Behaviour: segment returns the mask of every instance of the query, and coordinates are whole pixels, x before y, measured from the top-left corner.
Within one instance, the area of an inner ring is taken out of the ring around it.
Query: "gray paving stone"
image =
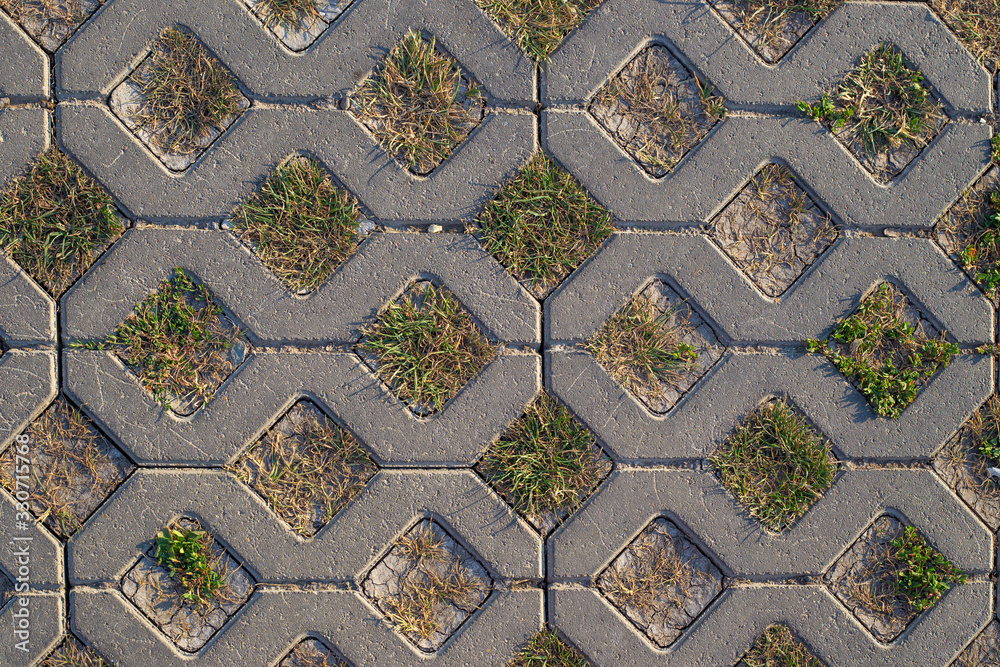
[[[825,127],[802,117],[732,115],[721,122],[664,179],[653,179],[584,111],[545,110],[542,114],[542,143],[561,164],[574,174],[593,197],[621,220],[653,228],[671,227],[681,223],[706,223],[728,204],[766,161],[779,161],[790,167],[813,194],[846,224],[906,228],[929,228],[988,167],[989,125],[951,122],[889,187],[878,183]]]
[[[65,295],[62,309],[63,341],[102,339],[114,332],[131,311],[177,267],[188,270],[207,286],[219,304],[247,329],[254,344],[308,344],[354,343],[361,337],[361,328],[375,320],[379,310],[399,295],[411,283],[421,278],[435,278],[448,287],[472,314],[491,340],[515,347],[539,347],[541,336],[538,303],[471,236],[450,234],[376,234],[369,237],[343,266],[314,292],[305,297],[295,295],[274,276],[229,232],[171,229],[139,228],[128,231],[110,253]],[[112,301],[103,296],[110,291],[117,295]]]
[[[162,527],[181,514],[192,516],[245,567],[258,582],[360,581],[397,538],[421,518],[433,516],[463,541],[463,546],[498,578],[506,580],[538,579],[541,575],[541,538],[472,471],[380,471],[357,497],[312,538],[306,541],[289,530],[254,492],[227,473],[214,471],[138,470],[67,544],[70,579],[74,586],[115,582],[150,545],[150,540]]]
[[[419,178],[397,163],[347,111],[256,105],[247,110],[180,178],[174,175],[116,119],[108,108],[88,103],[59,104],[56,113],[60,146],[81,161],[134,217],[169,220],[224,217],[258,188],[267,174],[292,153],[307,152],[328,167],[381,222],[405,220],[428,221],[472,218],[492,197],[499,183],[512,176],[535,151],[535,119],[531,114],[497,112],[491,108],[478,128],[431,175]]]
[[[767,626],[777,623],[788,625],[826,665],[885,666],[946,664],[976,635],[987,619],[990,586],[985,580],[953,587],[929,612],[916,620],[898,641],[888,646],[882,645],[864,631],[851,614],[835,600],[825,587],[813,585],[785,586],[776,585],[729,588],[691,627],[688,634],[667,650],[658,650],[639,636],[617,612],[594,591],[581,588],[557,588],[549,592],[550,621],[598,667],[673,665],[731,665],[736,664]]]
[[[164,28],[179,24],[188,25],[215,56],[225,63],[252,95],[261,98],[312,100],[318,97],[340,97],[359,84],[409,28],[427,31],[483,85],[488,97],[507,103],[534,106],[534,64],[496,28],[494,24],[471,3],[460,0],[446,0],[430,4],[419,0],[357,0],[306,53],[297,55],[280,46],[275,36],[258,21],[244,3],[224,0],[178,0],[168,3],[149,3],[142,0],[116,0],[87,24],[55,58],[59,74],[57,94],[60,100],[72,97],[96,98],[108,95]]]
[[[0,338],[6,347],[11,348],[30,346],[42,346],[51,347],[56,345],[56,304],[22,269],[5,256],[0,255]]]
[[[21,593],[17,585],[27,583],[31,592],[62,593],[65,580],[62,545],[49,531],[32,519],[29,510],[27,519],[17,514],[23,509],[17,499],[5,490],[0,489],[0,526],[4,526],[5,544],[0,553],[0,566],[16,586],[15,594]]]
[[[20,103],[39,100],[49,95],[49,62],[43,51],[4,13],[0,12],[0,62],[4,63],[0,70],[0,97],[10,98],[11,102]],[[8,165],[4,164],[0,169]]]
[[[538,590],[495,591],[487,601],[439,651],[431,655],[422,655],[390,626],[358,593],[339,591],[298,592],[266,589],[256,592],[247,605],[198,655],[197,664],[209,667],[228,667],[232,665],[271,665],[282,657],[307,632],[324,638],[356,667],[399,665],[431,665],[449,667],[476,665],[503,667],[542,625],[542,592]],[[78,588],[70,594],[74,631],[119,667],[143,667],[149,665],[181,667],[192,663],[175,653],[130,609],[131,605],[117,592]]]
[[[56,352],[9,350],[0,358],[0,452],[51,402],[57,392],[57,382],[56,371],[57,357]]]
[[[704,236],[634,233],[620,233],[609,239],[571,281],[563,285],[545,304],[546,330],[551,341],[579,342],[588,338],[614,313],[657,276],[666,276],[679,286],[681,295],[688,295],[729,340],[756,343],[800,344],[806,339],[824,339],[839,321],[853,312],[870,289],[887,280],[898,281],[924,312],[932,317],[959,345],[973,347],[994,339],[993,309],[990,303],[957,266],[929,239],[842,238],[779,299],[767,299],[721,250]]]
[[[0,643],[0,664],[12,667],[25,667],[38,664],[38,660],[49,653],[61,639],[65,626],[65,615],[64,592],[42,594],[32,593],[18,596],[0,612],[0,627],[4,628],[4,641]],[[28,620],[27,637],[16,633],[21,630],[21,620]],[[22,599],[28,605],[21,605]],[[26,608],[28,616],[23,615]],[[28,643],[21,644],[26,638]]]
[[[569,350],[546,352],[547,386],[587,425],[618,460],[654,462],[678,459],[699,459],[711,455],[731,434],[742,419],[768,398],[782,395],[798,406],[831,441],[838,454],[847,458],[895,460],[926,459],[940,449],[993,391],[994,365],[990,357],[965,355],[954,358],[948,368],[941,370],[897,419],[879,418],[862,394],[824,357],[814,354],[728,354],[667,415],[659,416],[648,411],[603,369],[588,352]]]
[[[547,564],[550,585],[564,581],[591,581],[654,516],[666,516],[704,545],[706,554],[714,554],[725,575],[755,578],[780,578],[823,574],[875,518],[890,511],[921,530],[930,543],[958,567],[972,574],[987,574],[993,570],[994,555],[991,531],[928,469],[879,469],[841,470],[832,487],[793,526],[777,535],[763,529],[730,494],[724,491],[714,473],[680,469],[618,468],[598,492],[549,539]]]
[[[590,97],[610,75],[650,40],[671,43],[733,107],[794,107],[797,101],[817,99],[822,91],[831,89],[867,51],[884,42],[896,45],[923,74],[936,91],[957,111],[985,113],[994,105],[989,75],[926,4],[847,2],[816,26],[776,65],[766,65],[705,1],[663,2],[659,0],[606,0],[553,54],[543,80],[543,104],[577,103]]]

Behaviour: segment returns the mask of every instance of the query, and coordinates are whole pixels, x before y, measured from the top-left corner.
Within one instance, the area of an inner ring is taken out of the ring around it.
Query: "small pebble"
[[[360,235],[366,235],[372,232],[376,227],[376,223],[370,219],[364,218],[359,221],[357,230]]]
[[[439,233],[443,231],[443,227],[438,224],[432,224],[428,226],[427,231],[430,233]]]

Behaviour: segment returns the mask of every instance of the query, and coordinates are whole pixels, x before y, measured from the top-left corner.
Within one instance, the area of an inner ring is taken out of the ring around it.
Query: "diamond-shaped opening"
[[[278,667],[351,667],[349,662],[335,649],[329,646],[322,640],[312,637],[307,637],[295,645],[287,655],[278,663]]]
[[[25,460],[17,455],[15,443],[0,455],[0,484],[12,493],[18,488],[17,480],[27,484],[30,512],[64,541],[74,534],[135,468],[113,442],[99,431],[90,419],[61,396],[36,419],[29,426],[25,433],[29,439],[31,475],[18,475],[18,469]]]
[[[238,459],[231,469],[239,479],[255,490],[292,530],[303,537],[311,537],[330,521],[362,490],[379,469],[366,450],[352,434],[329,418],[311,401],[302,400],[289,409],[273,427]]]
[[[739,36],[766,62],[773,63],[779,60],[820,20],[842,2],[842,0],[709,0],[713,7],[730,25]]]
[[[826,341],[809,343],[810,347],[824,354],[861,393],[878,416],[896,418],[916,399],[918,391],[932,380],[936,372],[947,365],[951,357],[959,352],[957,345],[946,340],[945,334],[893,283],[883,282],[864,298],[854,313],[836,326]]]
[[[112,111],[137,138],[170,170],[182,172],[192,165],[219,136],[234,124],[251,103],[241,92],[233,75],[192,35],[177,26],[165,30],[151,47],[150,52],[111,93],[108,103]]]
[[[71,634],[41,662],[41,667],[110,667],[111,663],[102,657]]]
[[[962,500],[966,502],[994,532],[1000,527],[1000,398],[994,395],[973,414],[935,457],[932,462],[935,469]]]
[[[512,41],[537,62],[547,61],[550,55],[571,31],[584,22],[588,15],[601,4],[602,0],[515,0],[476,0],[476,5],[489,16]]]
[[[0,8],[7,12],[25,31],[49,53],[56,51],[101,5],[105,4],[108,0],[0,0]]]
[[[367,575],[361,585],[362,591],[406,639],[422,651],[430,653],[438,650],[488,598],[493,588],[493,580],[487,569],[454,538],[438,520],[423,519],[401,536]]]
[[[166,567],[158,561],[156,540],[147,552],[141,556],[125,575],[121,583],[122,593],[181,650],[188,653],[196,653],[229,621],[251,596],[254,584],[252,577],[236,558],[204,531],[200,523],[195,518],[181,517],[170,524],[166,529],[186,533],[204,533],[197,551],[207,563],[206,571],[199,571],[189,566],[179,568],[173,576],[168,568],[172,567],[169,560],[165,558]],[[209,588],[203,584],[211,578],[216,582]]]
[[[127,221],[119,212],[109,194],[71,159],[55,147],[38,156],[27,172],[12,181],[0,195],[0,249],[46,291],[58,299],[124,231]]]
[[[390,52],[380,66],[362,82],[351,97],[351,111],[397,161],[416,175],[423,176],[432,172],[457,148],[483,120],[485,107],[483,93],[471,75],[463,71],[457,61],[442,50],[435,40],[411,29]]]
[[[750,181],[720,213],[711,225],[710,236],[763,293],[771,297],[778,297],[796,281],[838,237],[839,232],[828,214],[823,211],[802,188],[788,168],[771,162],[755,174]]]
[[[580,507],[612,470],[612,460],[598,443],[596,437],[575,419],[565,407],[543,393],[518,420],[511,424],[474,467],[492,488],[540,533],[547,535]]]
[[[515,177],[501,187],[495,198],[487,204],[477,220],[475,232],[482,245],[537,298],[542,301],[568,276],[589,257],[593,255],[615,227],[609,212],[595,201],[571,175],[539,151],[519,171]],[[539,206],[538,201],[546,201],[546,206]]]
[[[112,335],[95,345],[99,349],[110,349],[163,407],[183,416],[192,414],[211,399],[214,393],[251,355],[250,343],[241,330],[216,302],[207,288],[182,269],[176,267],[172,275],[159,284],[158,290],[141,302]]]
[[[377,226],[366,215],[357,199],[315,159],[294,155],[277,167],[249,200],[236,208],[231,219],[224,224],[240,239],[283,284],[300,295],[308,293],[320,286],[355,250],[359,244]]]
[[[942,105],[919,71],[915,70],[904,55],[894,45],[882,44],[863,55],[856,66],[829,92],[824,94],[820,102],[810,108],[807,114],[821,121],[875,179],[884,184],[889,183],[905,169],[940,132],[948,121]]]
[[[661,648],[670,647],[723,589],[723,575],[707,556],[672,522],[662,517],[654,520],[618,555],[598,578],[597,585],[602,594],[633,624]]]
[[[826,439],[798,408],[783,398],[771,398],[746,417],[729,438],[709,459],[721,483],[766,530],[779,532],[793,526],[833,483],[837,470],[837,462]]]
[[[1000,282],[1000,245],[996,241],[996,231],[1000,224],[1000,169],[993,167],[971,188],[965,192],[961,198],[936,224],[935,231],[938,242],[950,256],[964,268],[971,280],[975,281],[986,294],[995,300]]]
[[[447,287],[435,285],[431,280],[417,280],[409,285],[400,297],[390,303],[373,324],[365,328],[354,349],[364,362],[388,387],[391,392],[419,417],[428,417],[444,408],[453,397],[495,357],[498,348],[484,334],[477,323]]]
[[[244,0],[253,12],[286,47],[293,51],[301,51],[313,44],[343,13],[352,4],[353,0]]]
[[[993,667],[1000,664],[1000,622],[993,620],[959,656],[955,663],[951,663],[956,667]]]
[[[707,372],[721,357],[725,350],[714,331],[696,310],[664,281],[655,280],[608,320],[596,334],[582,345],[612,376],[654,413],[663,414],[669,411]]]
[[[926,572],[933,570],[933,577],[946,587],[964,580],[961,573],[945,560],[945,565],[934,565],[932,556],[941,554],[928,545],[920,533],[892,515],[883,515],[872,523],[824,576],[824,581],[834,594],[856,617],[877,640],[884,643],[893,641],[926,609],[934,605],[942,592],[932,583],[926,583],[926,588],[904,589],[905,582],[899,575],[909,575],[916,582],[929,582],[931,578]],[[910,548],[919,543],[923,558],[909,558],[899,549],[901,544]]]
[[[561,637],[557,630],[551,627],[547,627],[534,635],[523,647],[511,662],[507,663],[507,667],[544,667],[550,665],[554,667],[588,667],[590,664],[580,651]]]
[[[780,666],[799,667],[826,667],[826,665],[812,655],[808,648],[799,640],[788,626],[782,625],[771,625],[756,639],[752,647],[736,667],[776,667]]]
[[[681,159],[698,144],[726,113],[723,99],[713,94],[712,88],[702,82],[663,46],[653,44],[637,55],[598,91],[589,106],[589,111],[599,123],[630,156],[652,177],[660,178],[668,174]]]

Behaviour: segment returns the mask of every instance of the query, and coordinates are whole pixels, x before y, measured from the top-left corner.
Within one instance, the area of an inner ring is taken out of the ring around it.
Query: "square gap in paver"
[[[736,667],[826,667],[826,665],[810,653],[809,649],[795,635],[787,625],[771,625],[756,639],[752,647]]]
[[[253,592],[254,580],[239,561],[205,531],[197,519],[182,517],[170,523],[154,540],[153,544],[126,573],[121,583],[121,591],[177,648],[186,653],[197,653],[242,608]]]
[[[29,495],[27,502],[31,513],[64,541],[74,534],[135,468],[113,441],[101,432],[90,419],[64,397],[60,397],[31,423],[25,433],[30,442],[26,455],[30,457],[32,472],[25,485]],[[0,484],[12,494],[19,488],[17,470],[24,459],[20,457],[19,445],[15,441],[0,457]]]
[[[764,529],[774,532],[786,530],[799,520],[834,482],[838,466],[827,438],[811,423],[803,412],[786,398],[770,398],[743,419],[729,438],[709,459],[721,483]]]
[[[946,482],[976,513],[995,532],[1000,526],[1000,398],[994,395],[969,418],[932,461],[934,468]]]
[[[497,354],[499,346],[488,338],[474,318],[447,287],[437,285],[431,280],[421,279],[410,284],[397,299],[389,303],[373,323],[363,329],[361,337],[354,347],[356,353],[396,398],[403,402],[419,418],[428,418],[442,410]]]
[[[292,51],[301,51],[312,45],[346,10],[355,0],[243,0],[273,35]]]
[[[204,47],[196,37],[179,27],[165,29],[151,47],[150,52],[111,93],[107,103],[115,115],[170,171],[182,172],[192,165],[252,104],[240,90],[233,75]]]
[[[897,418],[916,398],[919,390],[931,382],[938,371],[948,365],[952,356],[959,353],[958,345],[948,340],[946,334],[894,283],[887,281],[879,284],[863,299],[854,313],[839,323],[824,341],[806,341],[807,349],[824,355],[862,394],[876,414],[882,417]]]
[[[571,31],[581,24],[591,12],[601,4],[604,0],[476,0],[476,5],[487,14],[511,40],[518,44],[523,51],[537,62],[547,61],[550,55]]]
[[[361,591],[382,612],[389,623],[411,643],[424,653],[433,653],[439,650],[483,604],[492,592],[494,580],[484,565],[450,534],[437,519],[423,519],[403,534],[367,574],[361,582]]]
[[[610,564],[597,578],[597,589],[639,630],[662,649],[671,646],[724,589],[723,574],[702,551],[670,520],[660,517],[652,521]]]
[[[351,667],[350,663],[344,659],[340,653],[320,639],[312,637],[307,637],[296,644],[286,656],[278,663],[277,667]]]
[[[8,14],[36,41],[49,53],[53,53],[101,6],[108,0],[0,0],[0,8]]]
[[[485,114],[485,98],[475,79],[450,55],[443,50],[435,38],[411,29],[389,52],[385,59],[359,86],[350,97],[350,111],[400,165],[419,177],[428,175],[459,147],[481,123]]]
[[[356,250],[360,244],[377,226],[354,195],[315,158],[295,154],[277,166],[256,192],[234,210],[230,219],[222,222],[222,228],[232,231],[282,284],[299,295],[306,295],[321,286]]]
[[[585,427],[562,405],[544,392],[520,418],[508,427],[497,442],[493,443],[474,469],[487,483],[531,525],[544,536],[548,535],[582,505],[611,473],[614,464],[592,433]]]
[[[590,663],[579,650],[564,640],[555,629],[547,628],[535,634],[531,639],[508,664],[507,667],[590,667]]]
[[[917,530],[892,515],[883,515],[875,520],[824,576],[824,581],[838,599],[880,643],[893,642],[924,610],[931,608],[951,585],[964,583],[966,577],[939,552],[929,545]]]
[[[949,119],[935,92],[900,50],[891,44],[878,44],[860,58],[855,67],[830,91],[824,92],[816,105],[799,101],[799,108],[810,117],[824,124],[831,133],[877,182],[887,184],[900,175],[941,132]]]
[[[656,414],[664,414],[671,410],[719,360],[726,350],[715,331],[697,311],[669,285],[662,280],[654,280],[605,323],[598,332],[580,346],[593,355],[612,377],[628,390],[649,410]]]
[[[769,163],[757,172],[750,181],[716,217],[708,230],[710,236],[745,275],[766,295],[773,298],[782,295],[829,248],[840,234],[831,218],[798,183],[798,178],[784,165]]]
[[[293,406],[253,445],[228,469],[260,495],[272,510],[297,534],[306,538],[312,537],[330,521],[362,490],[379,469],[368,452],[350,432],[325,415],[311,400],[301,400]]]
[[[714,94],[711,86],[701,81],[663,45],[653,43],[636,56],[597,92],[588,107],[589,112],[623,150],[627,153],[653,178],[661,178],[667,175],[686,154],[697,146],[726,113],[724,100]]]
[[[826,17],[834,8],[841,4],[844,0],[710,0],[713,7],[751,48],[760,57],[767,63],[775,63],[787,54],[819,20]]]

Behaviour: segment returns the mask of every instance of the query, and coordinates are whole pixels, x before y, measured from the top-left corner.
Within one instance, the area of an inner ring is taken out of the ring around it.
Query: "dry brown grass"
[[[929,0],[930,5],[956,33],[965,45],[990,71],[995,72],[1000,66],[1000,0]]]
[[[714,95],[711,88],[703,85],[662,46],[651,46],[638,55],[599,91],[590,106],[591,112],[625,150],[633,156],[651,176],[658,178],[670,172],[686,153],[697,144],[726,113],[723,98]]]
[[[508,667],[590,667],[590,663],[574,648],[564,642],[555,630],[548,629],[538,632],[508,665]]]
[[[570,31],[582,23],[590,12],[601,4],[602,0],[476,0],[476,4],[490,16],[512,40],[516,42],[528,55],[538,62],[546,61]]]
[[[104,660],[74,637],[70,635],[50,654],[41,662],[41,667],[111,667]]]
[[[610,567],[600,581],[601,590],[619,608],[631,607],[647,618],[672,606],[682,607],[688,596],[688,590],[695,579],[707,576],[689,565],[674,548],[666,548],[666,543],[672,543],[671,536],[655,524],[629,546],[630,559],[625,567]]]
[[[789,50],[812,24],[828,15],[833,9],[842,4],[843,0],[732,0],[721,5],[730,11],[737,26],[748,34],[753,45],[768,62],[773,62]]]
[[[61,397],[34,421],[25,432],[31,439],[32,473],[28,482],[30,497],[28,501],[33,514],[64,540],[74,534],[133,467],[77,408]],[[0,484],[13,493],[16,488],[16,464],[14,448],[10,447],[0,457]]]
[[[415,173],[425,176],[445,160],[481,121],[483,110],[481,94],[475,83],[466,79],[455,61],[437,49],[435,38],[427,39],[411,29],[390,52],[379,68],[363,82],[352,99],[353,110],[388,151]]]
[[[744,658],[743,663],[748,667],[825,667],[823,663],[813,656],[805,646],[797,640],[790,629],[783,625],[771,625],[756,640],[753,646]]]
[[[165,30],[154,46],[152,54],[131,76],[143,98],[143,104],[134,113],[132,120],[149,133],[151,142],[164,152],[176,155],[188,155],[201,150],[207,137],[223,127],[229,119],[240,111],[243,98],[232,76],[201,44],[194,36],[175,28]]]
[[[253,446],[229,469],[240,479],[256,490],[268,503],[274,512],[301,536],[312,536],[358,494],[377,469],[367,452],[353,436],[310,405],[298,404],[257,443]]]

